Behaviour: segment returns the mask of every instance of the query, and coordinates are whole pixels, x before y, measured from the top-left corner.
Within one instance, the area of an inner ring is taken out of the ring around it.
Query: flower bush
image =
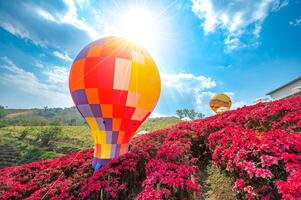
[[[301,165],[301,120],[301,95],[268,103],[261,103],[254,105],[227,112],[222,115],[217,115],[203,120],[195,121],[191,127],[196,133],[199,140],[205,140],[202,154],[207,152],[216,165],[233,177],[235,181],[233,185],[233,189],[238,192],[240,197],[244,197],[248,199],[301,199],[301,183],[300,179]]]
[[[261,103],[251,106],[247,106],[218,115],[195,121],[180,123],[168,129],[160,130],[134,138],[130,145],[130,152],[113,160],[94,174],[91,166],[93,149],[89,149],[64,156],[59,158],[26,164],[19,166],[0,169],[0,199],[139,199],[197,199],[203,194],[198,178],[198,172],[211,160],[225,173],[233,178],[233,188],[237,193],[237,197],[243,199],[281,199],[290,200],[301,199],[301,95],[268,103]]]

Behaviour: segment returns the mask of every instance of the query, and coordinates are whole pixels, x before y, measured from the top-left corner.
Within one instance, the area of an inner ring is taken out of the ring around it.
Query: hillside
[[[139,128],[137,132],[142,131],[154,131],[160,129],[167,128],[181,121],[179,118],[175,117],[159,117],[157,118],[149,118],[143,123],[142,124]]]
[[[35,109],[5,109],[6,116],[5,117],[9,119],[12,118],[20,116],[32,116],[35,111]]]
[[[107,165],[93,174],[91,163],[93,149],[80,151],[58,158],[8,168],[0,169],[0,199],[22,199],[28,197],[32,199],[126,199],[198,199],[205,195],[212,199],[223,199],[207,193],[206,185],[204,181],[204,169],[209,168],[208,172],[212,174],[225,174],[232,186],[238,199],[285,199],[292,200],[301,198],[301,95],[268,103],[260,103],[192,122],[183,122],[169,128],[156,131],[136,137],[132,140],[129,153],[113,160]],[[212,178],[208,181],[212,190],[223,190],[227,186],[214,184],[216,179]]]
[[[35,108],[31,109],[4,109],[5,116],[3,120],[9,126],[25,126],[34,126],[57,125],[84,125],[85,123],[78,111],[75,107],[65,108],[50,108],[46,107],[42,109]],[[181,121],[176,117],[161,117],[157,118],[148,118],[144,124],[138,130],[153,131],[161,128],[165,128],[175,123]]]
[[[58,125],[83,125],[84,121],[79,113],[75,107],[65,108],[51,108],[45,107],[42,109],[37,108],[29,109],[5,109],[4,108],[5,116],[3,120],[8,125],[47,125],[51,124]]]
[[[51,129],[52,126],[11,126],[0,128],[0,150],[3,149],[0,153],[0,167],[10,166],[14,165],[52,158],[79,150],[93,147],[94,143],[89,129],[87,125],[77,126],[59,126],[61,130],[56,137],[50,138],[47,147],[40,142],[42,141],[38,139],[43,131]],[[180,121],[178,118],[172,117],[162,117],[160,118],[151,118],[146,120],[141,126],[137,132],[144,130],[151,131],[169,127]],[[17,111],[12,113],[18,113]]]

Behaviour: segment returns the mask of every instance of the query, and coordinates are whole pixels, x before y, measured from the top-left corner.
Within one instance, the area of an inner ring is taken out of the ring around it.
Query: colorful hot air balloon
[[[215,94],[211,97],[210,104],[211,109],[216,113],[222,113],[229,110],[232,104],[232,102],[229,96],[225,95],[227,94],[217,93],[219,94]]]
[[[113,158],[126,153],[128,150],[128,144],[136,131],[141,124],[151,113],[155,107],[160,96],[161,84],[159,72],[152,58],[145,49],[123,38],[115,37],[107,37],[88,44],[77,56],[72,65],[69,78],[69,87],[75,105],[90,127],[95,143],[93,165],[95,171],[107,163]]]

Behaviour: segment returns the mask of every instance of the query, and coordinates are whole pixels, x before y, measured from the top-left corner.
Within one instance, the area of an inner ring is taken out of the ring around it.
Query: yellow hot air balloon
[[[95,171],[107,163],[112,159],[127,152],[128,145],[135,132],[142,123],[151,113],[156,105],[160,95],[161,84],[159,72],[156,65],[151,57],[145,49],[123,38],[117,37],[108,37],[93,42],[87,45],[77,56],[72,65],[69,78],[69,87],[75,105],[90,127],[95,142],[95,146],[93,164]]]
[[[212,95],[210,102],[210,106],[213,111],[218,114],[221,113],[225,112],[229,110],[232,104],[231,98],[225,94],[219,93]]]

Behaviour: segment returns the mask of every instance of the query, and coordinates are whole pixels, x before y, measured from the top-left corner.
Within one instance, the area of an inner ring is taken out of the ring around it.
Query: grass
[[[0,144],[10,148],[12,152],[18,154],[18,159],[16,160],[12,163],[11,161],[15,159],[15,155],[0,155],[1,158],[1,156],[5,156],[7,158],[0,163],[0,167],[6,165],[6,163],[10,163],[16,165],[24,163],[26,163],[39,160],[48,159],[53,157],[57,157],[63,155],[62,153],[44,149],[39,147],[38,145],[32,144],[32,142],[26,139],[21,140],[17,137],[15,133],[13,134],[10,132],[6,132],[1,130],[0,133]]]
[[[16,165],[26,163],[34,161],[48,159],[60,156],[80,149],[84,149],[93,146],[93,142],[88,127],[84,126],[62,126],[62,132],[54,141],[50,141],[50,145],[46,146],[42,146],[37,139],[40,132],[44,129],[50,128],[49,126],[41,127],[9,126],[11,127],[5,127],[0,129],[0,145],[4,145],[9,147],[19,154],[20,159],[12,164]],[[8,158],[6,154],[1,157],[5,157],[7,162],[1,162],[0,167],[5,165],[5,163],[9,163],[14,157]]]
[[[0,167],[11,165],[17,165],[34,161],[48,159],[66,154],[75,151],[92,147],[94,143],[88,126],[61,126],[62,132],[55,140],[50,142],[51,146],[41,146],[36,140],[37,137],[42,130],[51,127],[49,126],[10,126],[8,127],[0,128],[0,145],[6,148],[8,145],[13,153],[6,153],[11,155],[11,161],[6,160],[8,155],[4,155],[5,157],[1,159],[1,151],[0,154]],[[200,171],[204,192],[206,193],[203,199],[210,200],[235,200],[235,194],[231,188],[232,180],[220,171],[213,163],[209,163],[206,169]],[[138,130],[137,132],[144,130],[145,131],[154,131],[160,129],[167,128],[181,121],[179,118],[173,117],[163,117],[161,118],[150,118],[145,121]]]
[[[173,117],[161,117],[159,118],[148,118],[140,127],[137,132],[142,131],[155,131],[155,130],[167,128],[181,121],[179,118]]]
[[[205,185],[206,190],[206,194],[204,199],[209,200],[236,200],[235,193],[232,189],[231,184],[232,186],[232,182],[231,178],[222,173],[221,170],[214,165],[211,161],[207,166],[204,172],[205,176],[203,180],[202,180]]]
[[[12,164],[16,165],[26,163],[39,160],[48,159],[66,154],[77,150],[89,148],[94,146],[94,143],[89,127],[84,125],[85,126],[61,126],[62,132],[54,139],[56,140],[51,140],[48,146],[43,146],[39,143],[38,138],[39,133],[52,126],[11,126],[0,128],[0,145],[7,145],[20,155],[20,159]],[[147,119],[141,126],[137,132],[142,130],[149,131],[153,131],[159,129],[166,128],[180,121],[178,118],[172,117],[165,117],[163,118],[157,118]],[[0,167],[5,165],[6,163],[0,162]],[[4,160],[6,159],[6,155],[2,155],[5,157]],[[0,161],[1,159],[1,153],[0,155]]]
[[[86,126],[60,126],[62,129],[62,133],[57,137],[55,141],[51,141],[53,145],[57,148],[63,147],[66,146],[75,147],[76,149],[80,149],[92,147],[94,143],[92,138],[91,136],[90,129]],[[33,126],[29,127],[25,126],[8,126],[10,127],[5,127],[0,129],[0,131],[4,131],[10,134],[6,135],[10,138],[19,138],[22,134],[23,132],[27,130],[29,132],[24,139],[25,142],[32,143],[37,137],[38,133],[42,131],[43,129],[51,127],[52,126]],[[0,138],[4,135],[0,136],[0,137]]]

